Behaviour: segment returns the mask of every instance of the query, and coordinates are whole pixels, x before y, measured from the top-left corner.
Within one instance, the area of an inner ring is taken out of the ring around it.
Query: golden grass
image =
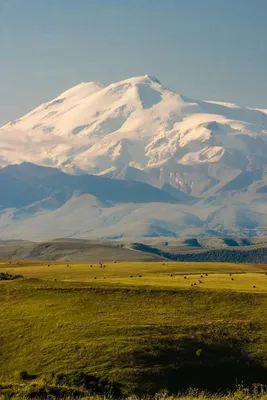
[[[6,272],[10,274],[20,274],[27,278],[35,278],[52,281],[53,280],[75,282],[86,282],[95,285],[129,286],[167,288],[188,288],[192,290],[198,289],[250,291],[263,292],[267,291],[267,267],[263,265],[235,264],[223,263],[182,263],[168,262],[164,263],[154,262],[132,262],[104,263],[105,267],[101,268],[99,264],[81,263],[83,264],[65,263],[55,263],[51,262],[41,263],[31,263],[21,262],[11,265],[7,262],[0,263],[0,271]]]

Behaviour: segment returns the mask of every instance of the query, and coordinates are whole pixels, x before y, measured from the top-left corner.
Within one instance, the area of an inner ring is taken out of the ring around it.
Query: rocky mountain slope
[[[221,201],[217,200],[193,198],[175,189],[175,197],[167,192],[144,183],[127,180],[119,180],[90,175],[69,175],[53,168],[37,166],[29,163],[23,163],[19,165],[11,165],[0,169],[0,239],[7,239],[46,240],[59,237],[93,239],[122,239],[133,240],[154,237],[158,237],[231,236],[253,237],[267,234],[266,193],[257,193],[250,188],[245,191],[234,191],[227,197],[222,197]]]
[[[0,129],[0,166],[27,161],[46,166],[53,166],[70,173],[87,173],[104,176],[143,181],[159,187],[167,183],[187,194],[204,197],[218,193],[230,182],[247,174],[253,181],[255,173],[257,179],[264,175],[267,162],[267,115],[265,110],[248,108],[226,103],[193,100],[165,88],[155,77],[141,76],[132,78],[103,87],[93,82],[81,84],[65,92],[55,99],[40,106],[22,118],[11,122]]]
[[[40,106],[25,116],[0,128],[0,239],[46,240],[57,237],[68,237],[98,239],[112,239],[125,238],[131,240],[155,237],[236,236],[249,237],[267,235],[267,110],[243,107],[227,103],[194,100],[178,94],[163,86],[156,78],[149,76],[139,76],[104,87],[93,82],[81,84],[65,92],[55,99]]]

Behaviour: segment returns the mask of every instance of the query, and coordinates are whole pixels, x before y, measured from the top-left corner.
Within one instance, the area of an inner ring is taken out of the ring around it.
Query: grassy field
[[[99,395],[110,391],[115,395],[139,395],[154,394],[164,389],[174,394],[192,387],[211,392],[225,391],[234,387],[239,383],[249,386],[254,383],[267,384],[267,270],[267,266],[261,265],[155,262],[131,263],[107,263],[102,269],[99,264],[60,264],[13,262],[3,261],[0,265],[0,273],[24,276],[20,279],[0,281],[0,374],[1,378],[0,393],[10,398],[18,392],[22,399],[24,391],[33,398],[32,392],[43,399],[48,394],[69,396],[73,389],[82,396],[97,388]]]
[[[190,288],[195,284],[194,288],[211,289],[249,291],[267,291],[267,265],[216,263],[197,263],[165,262],[135,262],[105,263],[102,267],[97,263],[91,264],[51,263],[33,262],[29,263],[24,261],[18,263],[14,262],[10,264],[6,261],[0,264],[0,271],[4,271],[11,274],[20,274],[27,278],[36,278],[51,281],[57,280],[63,282],[79,282],[90,283],[99,286],[114,286],[119,287],[128,286],[141,287],[145,286],[159,288]]]

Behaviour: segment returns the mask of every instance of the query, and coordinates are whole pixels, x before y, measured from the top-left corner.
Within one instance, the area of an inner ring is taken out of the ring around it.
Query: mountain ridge
[[[45,166],[52,166],[73,174],[82,174],[86,173],[114,178],[121,175],[123,170],[128,167],[133,167],[137,174],[131,178],[138,181],[143,172],[148,184],[159,187],[167,183],[185,193],[198,197],[205,197],[205,192],[219,182],[228,184],[228,173],[218,172],[214,178],[206,168],[216,166],[221,170],[228,167],[240,173],[252,169],[264,169],[267,164],[267,115],[265,110],[249,108],[223,102],[194,100],[164,87],[156,77],[147,75],[126,79],[104,87],[94,82],[82,83],[64,92],[54,99],[41,105],[23,117],[0,128],[0,166],[26,161]],[[196,179],[194,170],[196,166],[202,170],[200,179]]]
[[[267,195],[260,183],[253,183],[245,190],[221,192],[219,197],[214,196],[204,199],[194,198],[167,184],[160,189],[143,182],[113,179],[90,175],[69,175],[57,169],[39,166],[29,163],[23,163],[19,165],[10,165],[0,170],[0,239],[25,240],[49,240],[57,237],[106,240],[142,240],[149,237],[186,238],[211,236],[230,237],[238,236],[249,238],[267,234],[267,218],[266,205]]]
[[[0,178],[14,180],[15,184],[16,197],[13,193],[13,198],[17,198],[19,202],[21,198],[19,190],[22,190],[26,184],[26,189],[30,188],[38,192],[40,199],[51,194],[55,193],[60,190],[66,190],[70,193],[66,195],[65,200],[71,198],[75,193],[84,194],[93,194],[104,202],[111,201],[115,203],[140,202],[157,202],[178,203],[178,200],[170,194],[160,189],[153,187],[146,183],[127,180],[122,180],[112,179],[90,175],[69,175],[57,169],[50,167],[44,167],[26,162],[20,164],[10,165],[0,169]],[[6,196],[11,185],[9,181],[5,191],[1,191],[0,196],[0,202],[3,208],[3,202],[2,197]],[[32,198],[32,193],[30,193],[28,206],[33,203]],[[23,186],[19,187],[22,182]],[[12,192],[9,196],[12,197]]]
[[[156,77],[146,75],[131,78],[105,86],[94,82],[82,83],[64,92],[54,99],[41,105],[21,118],[0,128],[0,205],[0,239],[31,239],[45,240],[57,237],[100,239],[118,239],[141,240],[148,237],[167,237],[240,236],[248,238],[267,234],[267,110],[254,109],[223,102],[194,100],[164,87]]]

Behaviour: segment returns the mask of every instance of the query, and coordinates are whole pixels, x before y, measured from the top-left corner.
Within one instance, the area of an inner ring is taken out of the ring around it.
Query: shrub
[[[24,381],[27,380],[33,380],[37,378],[37,376],[38,375],[30,374],[26,371],[22,371],[20,372],[19,373],[19,379]]]
[[[21,275],[13,275],[6,273],[0,273],[0,281],[3,280],[1,281],[8,280],[13,280],[21,278],[23,278],[23,276]]]
[[[198,349],[196,352],[196,356],[200,357],[202,353],[202,349]]]
[[[19,374],[19,378],[22,380],[27,380],[28,378],[28,372],[26,371],[21,371]]]

